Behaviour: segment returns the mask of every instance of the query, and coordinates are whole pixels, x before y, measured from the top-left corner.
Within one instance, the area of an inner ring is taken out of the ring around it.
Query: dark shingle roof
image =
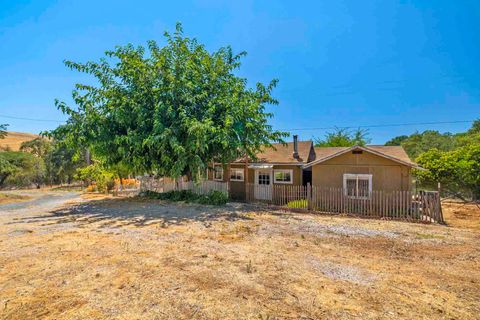
[[[296,164],[307,163],[310,150],[312,146],[312,141],[298,141],[298,158],[293,158],[293,141],[285,144],[278,143],[272,144],[272,147],[266,147],[261,153],[257,154],[257,160],[254,162],[271,163],[292,164]],[[243,158],[236,161],[237,162],[244,162]]]

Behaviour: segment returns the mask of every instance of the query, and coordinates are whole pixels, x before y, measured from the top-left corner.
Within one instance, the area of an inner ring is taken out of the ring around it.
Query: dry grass
[[[17,151],[21,148],[20,147],[23,142],[30,141],[40,136],[37,136],[39,135],[29,133],[13,132],[9,131],[7,135],[4,139],[0,139],[0,150],[6,150]]]
[[[364,319],[393,318],[476,319],[480,311],[480,255],[478,230],[451,227],[273,212],[259,212],[247,207],[214,208],[196,205],[174,205],[155,201],[121,200],[106,199],[94,201],[51,213],[33,212],[29,214],[0,216],[0,319],[318,319],[355,318]],[[480,215],[474,214],[474,218],[477,224]]]
[[[472,229],[480,232],[480,204],[466,203],[457,202],[453,201],[446,201],[442,203],[442,207],[444,211],[444,217],[447,222],[450,226],[462,228]]]
[[[32,198],[31,197],[23,195],[14,194],[4,193],[0,193],[0,204],[4,204],[16,202],[25,201],[26,201]]]

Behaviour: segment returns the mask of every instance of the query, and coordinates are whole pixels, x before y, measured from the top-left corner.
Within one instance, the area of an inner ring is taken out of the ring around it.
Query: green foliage
[[[36,157],[30,153],[22,152],[4,151],[6,152],[0,152],[0,187],[4,187],[5,185],[20,187],[36,184],[38,188],[42,183],[45,175],[45,165],[43,159]]]
[[[146,191],[141,194],[141,196],[153,199],[156,199],[172,201],[177,201],[192,202],[209,205],[218,205],[216,206],[225,205],[228,201],[228,197],[225,193],[218,191],[212,191],[205,195],[198,195],[189,190],[184,190],[178,191],[174,190],[176,191],[172,191],[161,193],[150,191]]]
[[[13,161],[11,161],[10,157],[5,157],[6,153],[2,152],[0,154],[0,187],[2,187],[3,186],[6,179],[20,169],[17,166],[13,164]]]
[[[432,130],[428,130],[421,133],[417,132],[409,136],[398,136],[388,141],[385,145],[401,145],[406,151],[410,158],[414,159],[424,152],[434,149],[441,151],[452,151],[460,147],[472,144],[476,144],[480,143],[480,120],[476,120],[467,132],[454,134],[450,133],[442,133]]]
[[[226,193],[218,191],[211,191],[206,195],[200,196],[198,202],[202,204],[217,205],[217,206],[224,205],[228,202],[228,196]]]
[[[7,136],[7,132],[6,130],[8,126],[8,124],[0,124],[0,139],[2,139],[6,137]]]
[[[301,200],[297,200],[289,201],[286,206],[289,208],[308,208],[308,204],[306,199],[299,199]]]
[[[480,118],[479,120],[475,120],[472,124],[471,128],[467,131],[467,134],[473,135],[474,134],[480,134]]]
[[[472,145],[474,144],[461,147],[453,151],[443,152],[436,149],[429,150],[418,157],[417,162],[428,171],[417,171],[416,175],[420,183],[427,184],[431,184],[435,182],[440,182],[444,191],[448,194],[463,197],[461,196],[467,194],[476,199],[480,199],[480,144]]]
[[[393,138],[385,143],[386,146],[402,146],[400,145],[410,137],[406,135],[402,135]]]
[[[42,137],[39,137],[32,140],[23,142],[20,147],[20,151],[28,152],[38,157],[43,158],[50,152],[52,146],[51,142]]]
[[[94,163],[94,164],[84,167],[78,169],[75,178],[84,182],[89,185],[95,182],[98,192],[106,192],[112,190],[114,186],[114,180],[115,176],[113,172],[109,170],[104,168],[98,163]]]
[[[345,128],[337,128],[332,132],[328,132],[325,137],[325,139],[315,138],[315,146],[320,147],[349,147],[358,145],[359,146],[363,146],[369,143],[370,139],[368,137],[368,131],[360,128],[356,130],[352,131]]]
[[[480,159],[478,154],[480,146],[480,120],[475,120],[468,131],[461,133],[454,134],[428,130],[421,133],[417,132],[409,136],[400,136],[392,139],[385,145],[401,145],[410,157],[428,171],[415,170],[414,173],[421,188],[437,188],[437,183],[440,182],[442,187],[442,193],[465,199],[480,199],[479,185],[480,173],[479,169]]]
[[[61,102],[55,102],[58,108],[70,116],[67,124],[56,129],[53,134],[61,132],[76,149],[89,148],[96,159],[108,167],[121,163],[129,167],[130,171],[155,173],[164,176],[176,177],[187,175],[195,178],[201,175],[212,161],[227,162],[245,155],[252,157],[265,145],[269,145],[273,142],[281,142],[286,133],[274,131],[267,121],[273,115],[264,108],[279,103],[270,94],[278,82],[274,79],[267,86],[258,82],[255,89],[247,88],[247,80],[233,74],[240,66],[240,60],[246,53],[234,54],[230,46],[211,53],[195,39],[185,37],[179,23],[174,34],[165,33],[166,45],[160,48],[155,41],[149,41],[147,47],[129,45],[117,47],[97,62],[78,63],[65,61],[68,68],[94,76],[98,85],[77,84],[72,96],[78,108],[72,108]]]

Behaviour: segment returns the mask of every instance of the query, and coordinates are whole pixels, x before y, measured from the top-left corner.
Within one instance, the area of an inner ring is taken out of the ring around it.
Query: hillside
[[[20,146],[23,142],[32,140],[38,137],[38,135],[29,133],[15,132],[11,132],[9,131],[7,136],[3,139],[0,139],[0,150],[7,150],[18,151],[20,147]]]

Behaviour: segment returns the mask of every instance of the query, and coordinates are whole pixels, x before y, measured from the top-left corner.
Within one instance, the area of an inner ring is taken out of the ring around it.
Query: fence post
[[[312,202],[312,191],[311,184],[309,183],[307,183],[307,208],[308,210],[312,210],[313,207]]]

